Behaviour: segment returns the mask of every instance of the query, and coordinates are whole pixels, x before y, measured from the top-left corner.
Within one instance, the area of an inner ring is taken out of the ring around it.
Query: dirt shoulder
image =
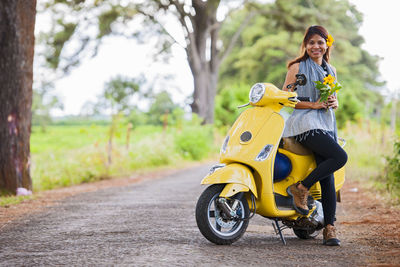
[[[361,244],[369,246],[375,251],[374,255],[368,255],[372,259],[370,264],[374,266],[400,266],[400,207],[392,207],[386,203],[384,199],[371,189],[368,190],[362,187],[360,183],[352,181],[346,181],[342,194],[342,214],[338,215],[338,222],[340,235],[344,235],[354,242],[354,245]]]
[[[338,215],[338,222],[339,236],[346,237],[345,239],[356,246],[360,244],[372,248],[368,251],[374,251],[373,255],[366,255],[370,260],[369,264],[372,266],[400,266],[400,209],[386,204],[382,197],[381,197],[371,190],[364,189],[358,182],[350,181],[346,181],[344,188],[342,190],[342,201]],[[132,184],[148,180],[161,178],[204,163],[192,164],[178,170],[164,169],[135,175],[130,177],[107,180],[65,188],[41,192],[36,194],[34,199],[28,200],[16,205],[12,205],[8,207],[0,207],[0,231],[6,229],[6,226],[10,226],[16,221],[27,215],[40,212],[51,206],[57,205],[64,198],[86,192],[90,192],[111,187],[123,187]]]

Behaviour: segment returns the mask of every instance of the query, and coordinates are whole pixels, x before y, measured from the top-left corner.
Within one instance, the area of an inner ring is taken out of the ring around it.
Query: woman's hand
[[[330,108],[337,109],[338,107],[338,101],[336,96],[334,95],[332,95],[328,97],[328,101],[327,101],[329,109]]]
[[[312,102],[312,109],[327,109],[328,107],[328,103],[327,101],[323,102],[322,101],[321,103],[319,98],[316,102]]]

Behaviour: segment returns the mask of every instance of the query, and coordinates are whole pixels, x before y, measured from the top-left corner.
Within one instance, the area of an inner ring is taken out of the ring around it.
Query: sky
[[[400,41],[400,37],[398,28],[400,25],[400,17],[399,13],[400,9],[400,0],[351,0],[350,2],[356,5],[357,9],[364,14],[364,21],[362,26],[359,31],[362,36],[364,36],[366,42],[362,47],[373,55],[377,55],[383,58],[380,63],[379,67],[383,80],[387,81],[387,87],[392,92],[396,92],[399,97],[400,87],[399,70],[398,65],[400,61],[400,51],[399,47]]]
[[[58,116],[79,114],[84,104],[88,101],[95,102],[104,87],[104,83],[119,74],[131,77],[137,77],[143,74],[148,81],[153,81],[157,92],[166,89],[172,94],[174,102],[183,104],[193,92],[193,79],[186,59],[186,55],[182,48],[177,45],[172,46],[173,55],[168,64],[155,62],[152,56],[152,47],[138,44],[133,40],[127,40],[123,38],[109,38],[104,41],[97,57],[87,60],[68,75],[56,82],[54,93],[60,97],[64,105],[64,111],[55,111],[53,115]],[[379,68],[382,75],[382,80],[387,81],[387,89],[392,92],[400,92],[400,84],[398,62],[400,62],[400,55],[398,47],[400,43],[400,36],[397,28],[400,24],[400,0],[350,0],[364,16],[364,21],[359,31],[366,41],[362,47],[369,52],[382,58]],[[165,75],[173,75],[174,79],[166,82],[159,78]],[[36,29],[40,29],[47,22],[37,19]]]

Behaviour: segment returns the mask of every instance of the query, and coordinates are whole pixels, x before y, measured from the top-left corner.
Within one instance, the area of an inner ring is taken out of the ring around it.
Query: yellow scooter
[[[253,106],[242,112],[226,136],[220,151],[220,164],[213,166],[207,176],[200,183],[210,185],[199,197],[196,207],[196,220],[199,229],[206,239],[216,244],[222,245],[231,244],[239,239],[246,231],[250,218],[257,214],[272,220],[275,232],[280,235],[282,242],[287,244],[281,230],[288,228],[292,228],[296,236],[302,239],[307,239],[316,237],[324,226],[323,212],[321,202],[321,189],[318,182],[310,190],[310,196],[308,200],[309,214],[304,216],[297,213],[293,207],[292,197],[287,194],[286,190],[288,186],[304,179],[316,166],[313,154],[300,145],[289,138],[282,138],[285,120],[279,112],[285,106],[293,108],[302,99],[294,92],[288,92],[280,90],[271,83],[257,83],[251,89],[249,95],[249,103],[239,107]],[[340,201],[340,190],[344,183],[345,174],[344,167],[334,173],[338,201]],[[297,85],[304,85],[306,80],[304,75],[298,73],[296,82],[287,87],[296,90]]]

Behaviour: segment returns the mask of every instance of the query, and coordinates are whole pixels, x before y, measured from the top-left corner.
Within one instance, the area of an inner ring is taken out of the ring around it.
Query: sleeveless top
[[[285,123],[285,128],[283,133],[283,137],[291,137],[295,136],[298,141],[307,138],[308,135],[314,135],[315,132],[319,133],[320,132],[324,134],[330,134],[337,141],[337,135],[336,120],[334,112],[331,108],[328,109],[295,109]],[[310,102],[316,102],[320,96],[319,90],[316,89],[314,81],[319,81],[323,82],[324,77],[329,74],[336,77],[331,65],[324,60],[323,61],[324,68],[316,63],[310,58],[299,63],[299,73],[305,74],[308,82],[303,86],[298,86],[297,93],[299,97],[310,97]]]

